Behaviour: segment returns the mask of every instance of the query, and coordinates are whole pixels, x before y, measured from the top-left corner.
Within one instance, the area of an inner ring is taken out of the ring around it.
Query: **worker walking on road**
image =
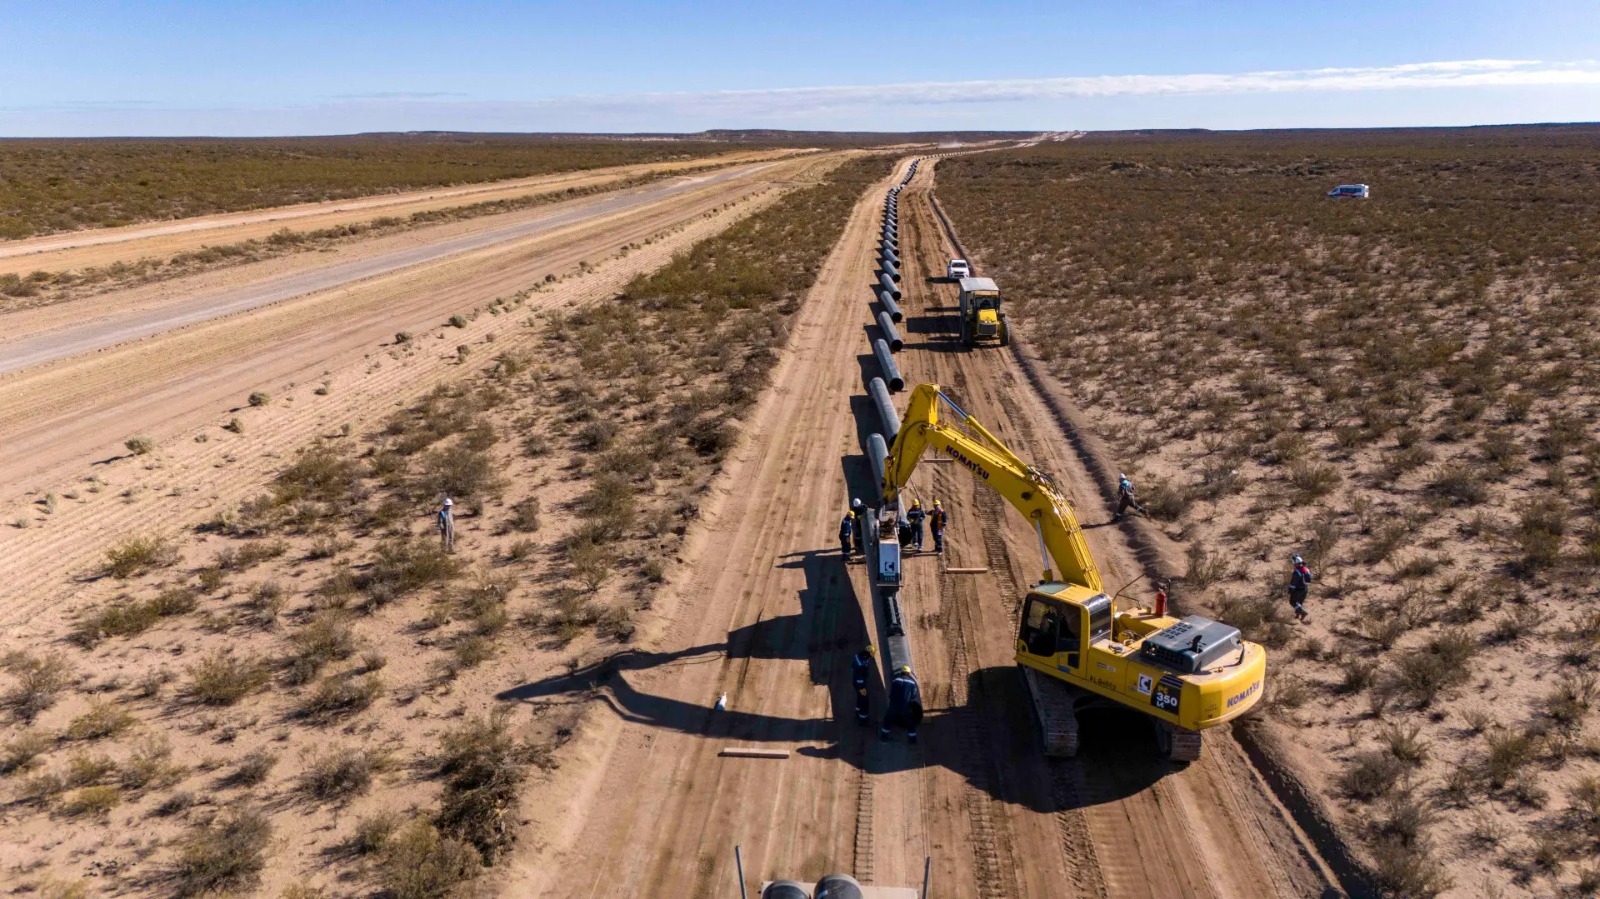
[[[454,553],[455,525],[453,517],[453,499],[445,498],[436,516],[436,526],[440,536],[442,549],[448,553]]]
[[[912,530],[912,548],[919,553],[923,550],[924,538],[924,525],[927,515],[920,505],[920,501],[913,500],[906,516]]]
[[[851,514],[853,518],[852,531],[852,537],[856,554],[864,556],[864,539],[866,523],[864,519],[866,512],[864,505],[858,497],[851,500]]]
[[[917,730],[923,715],[923,710],[919,685],[909,665],[900,665],[889,687],[888,709],[880,730],[880,740],[890,740],[892,727],[903,727],[907,732],[908,742],[917,742]]]
[[[944,551],[944,534],[948,521],[948,516],[942,506],[940,501],[936,499],[933,503],[933,509],[928,519],[934,542],[935,553],[942,555]]]
[[[1134,485],[1125,474],[1118,472],[1118,505],[1114,519],[1121,519],[1125,513],[1130,508],[1142,515],[1146,515],[1146,508],[1136,501]]]
[[[840,521],[838,535],[840,540],[842,557],[847,563],[850,559],[852,550],[852,543],[855,521],[853,513],[847,512]]]
[[[875,661],[875,647],[869,644],[857,653],[851,660],[852,683],[855,694],[855,710],[858,725],[865,726],[869,721],[870,716],[868,687]]]
[[[1300,555],[1293,555],[1292,560],[1293,567],[1288,587],[1289,600],[1297,619],[1303,623],[1309,621],[1309,616],[1305,609],[1305,604],[1309,591],[1309,586],[1313,579],[1312,571]]]

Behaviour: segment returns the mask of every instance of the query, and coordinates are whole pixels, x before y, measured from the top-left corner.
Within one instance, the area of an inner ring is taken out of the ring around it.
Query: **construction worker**
[[[880,739],[886,741],[890,739],[892,726],[902,727],[907,731],[908,741],[914,744],[917,740],[917,730],[923,715],[923,710],[918,683],[909,665],[900,665],[889,685],[888,709],[880,729]]]
[[[869,701],[868,686],[875,663],[876,648],[870,643],[852,657],[851,664],[852,683],[855,693],[855,708],[858,725],[865,726],[869,720]]]
[[[948,516],[940,501],[935,499],[933,503],[933,509],[928,519],[934,542],[935,552],[941,555],[944,551],[944,532],[948,522]]]
[[[1300,555],[1293,555],[1292,560],[1292,571],[1290,580],[1288,584],[1288,594],[1290,603],[1298,620],[1303,623],[1309,621],[1309,616],[1304,607],[1313,577],[1311,570]]]
[[[453,516],[453,499],[446,497],[436,515],[436,526],[440,536],[442,549],[448,553],[454,553],[455,527]]]
[[[1141,515],[1147,514],[1145,507],[1136,501],[1134,486],[1124,473],[1118,473],[1118,506],[1114,518],[1120,520],[1130,507]]]
[[[855,524],[855,515],[848,511],[841,520],[839,526],[839,535],[842,556],[846,562],[850,560],[852,549],[852,541]]]
[[[853,498],[851,502],[851,513],[853,520],[852,537],[856,554],[864,556],[864,538],[866,526],[865,518],[866,512],[865,506],[859,498]]]
[[[912,546],[916,552],[922,552],[924,539],[924,523],[927,517],[926,512],[920,507],[920,502],[914,500],[911,505],[906,517],[912,529]]]

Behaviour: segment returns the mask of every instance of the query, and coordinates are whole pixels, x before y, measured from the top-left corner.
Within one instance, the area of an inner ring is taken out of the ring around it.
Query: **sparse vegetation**
[[[72,678],[72,669],[68,662],[58,655],[37,656],[22,652],[13,652],[0,659],[0,665],[14,680],[14,684],[0,698],[0,702],[16,719],[29,723],[39,714],[54,705],[61,691],[67,687]]]
[[[116,578],[125,579],[148,569],[173,565],[178,559],[176,547],[169,539],[155,536],[136,535],[124,539],[107,550],[105,568],[107,574]]]
[[[170,876],[174,893],[179,897],[234,892],[254,886],[266,863],[266,854],[271,842],[272,828],[269,819],[259,811],[246,808],[223,812],[210,822],[194,826],[181,845]]]
[[[224,649],[218,649],[187,670],[190,676],[187,692],[195,701],[213,705],[231,705],[265,685],[270,676],[267,666],[257,659],[236,656]]]
[[[1548,674],[1593,661],[1600,641],[1575,637],[1591,588],[1600,515],[1594,484],[1600,473],[1600,350],[1589,331],[1600,273],[1600,240],[1578,212],[1600,201],[1592,130],[1552,128],[1283,134],[1111,134],[940,161],[938,195],[978,264],[1006,289],[1021,345],[1050,370],[1118,455],[1187,499],[1154,520],[1188,545],[1191,592],[1184,596],[1264,642],[1276,637],[1261,585],[1285,581],[1282,552],[1303,552],[1318,571],[1296,673],[1328,686],[1321,721],[1299,721],[1308,778],[1353,799],[1345,823],[1371,850],[1380,884],[1397,895],[1436,895],[1456,843],[1424,838],[1430,816],[1453,832],[1487,785],[1504,829],[1542,833],[1539,766],[1592,773],[1596,759],[1583,753],[1590,716],[1584,685]],[[1463,700],[1492,702],[1495,718],[1477,713],[1467,765],[1445,709]],[[1321,194],[1340,180],[1383,184],[1382,201],[1334,203]],[[1343,754],[1352,722],[1371,718],[1384,751]],[[1559,878],[1547,892],[1565,893],[1576,875],[1557,864],[1551,859],[1516,871]],[[1412,771],[1414,809],[1388,793]],[[1454,803],[1426,806],[1440,780]],[[1362,807],[1386,802],[1382,828]],[[1310,652],[1312,639],[1339,652]]]

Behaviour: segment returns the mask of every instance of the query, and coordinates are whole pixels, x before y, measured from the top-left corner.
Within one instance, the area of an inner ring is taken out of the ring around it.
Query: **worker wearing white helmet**
[[[453,499],[446,497],[436,515],[436,526],[439,532],[441,541],[441,548],[446,552],[454,552],[455,529],[453,517]]]

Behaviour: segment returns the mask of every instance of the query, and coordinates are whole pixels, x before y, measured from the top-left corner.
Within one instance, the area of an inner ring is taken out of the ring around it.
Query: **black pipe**
[[[879,312],[877,319],[878,323],[891,350],[897,352],[901,350],[904,344],[900,334],[890,318],[887,312]]]
[[[883,426],[884,433],[890,435],[898,435],[901,425],[900,418],[893,404],[885,381],[879,377],[874,377],[869,381],[868,390],[869,396],[873,402]]]
[[[874,354],[883,374],[883,378],[891,392],[898,392],[904,389],[904,381],[887,343],[881,338],[874,341],[873,348]]]
[[[892,321],[897,322],[903,321],[904,317],[903,313],[895,302],[886,291],[878,290],[876,294],[877,299],[881,307],[888,312]]]
[[[884,479],[886,460],[888,452],[887,443],[882,435],[875,432],[868,435],[867,453],[873,469],[879,496],[880,496]],[[896,538],[892,536],[880,536],[880,539],[890,540]]]

